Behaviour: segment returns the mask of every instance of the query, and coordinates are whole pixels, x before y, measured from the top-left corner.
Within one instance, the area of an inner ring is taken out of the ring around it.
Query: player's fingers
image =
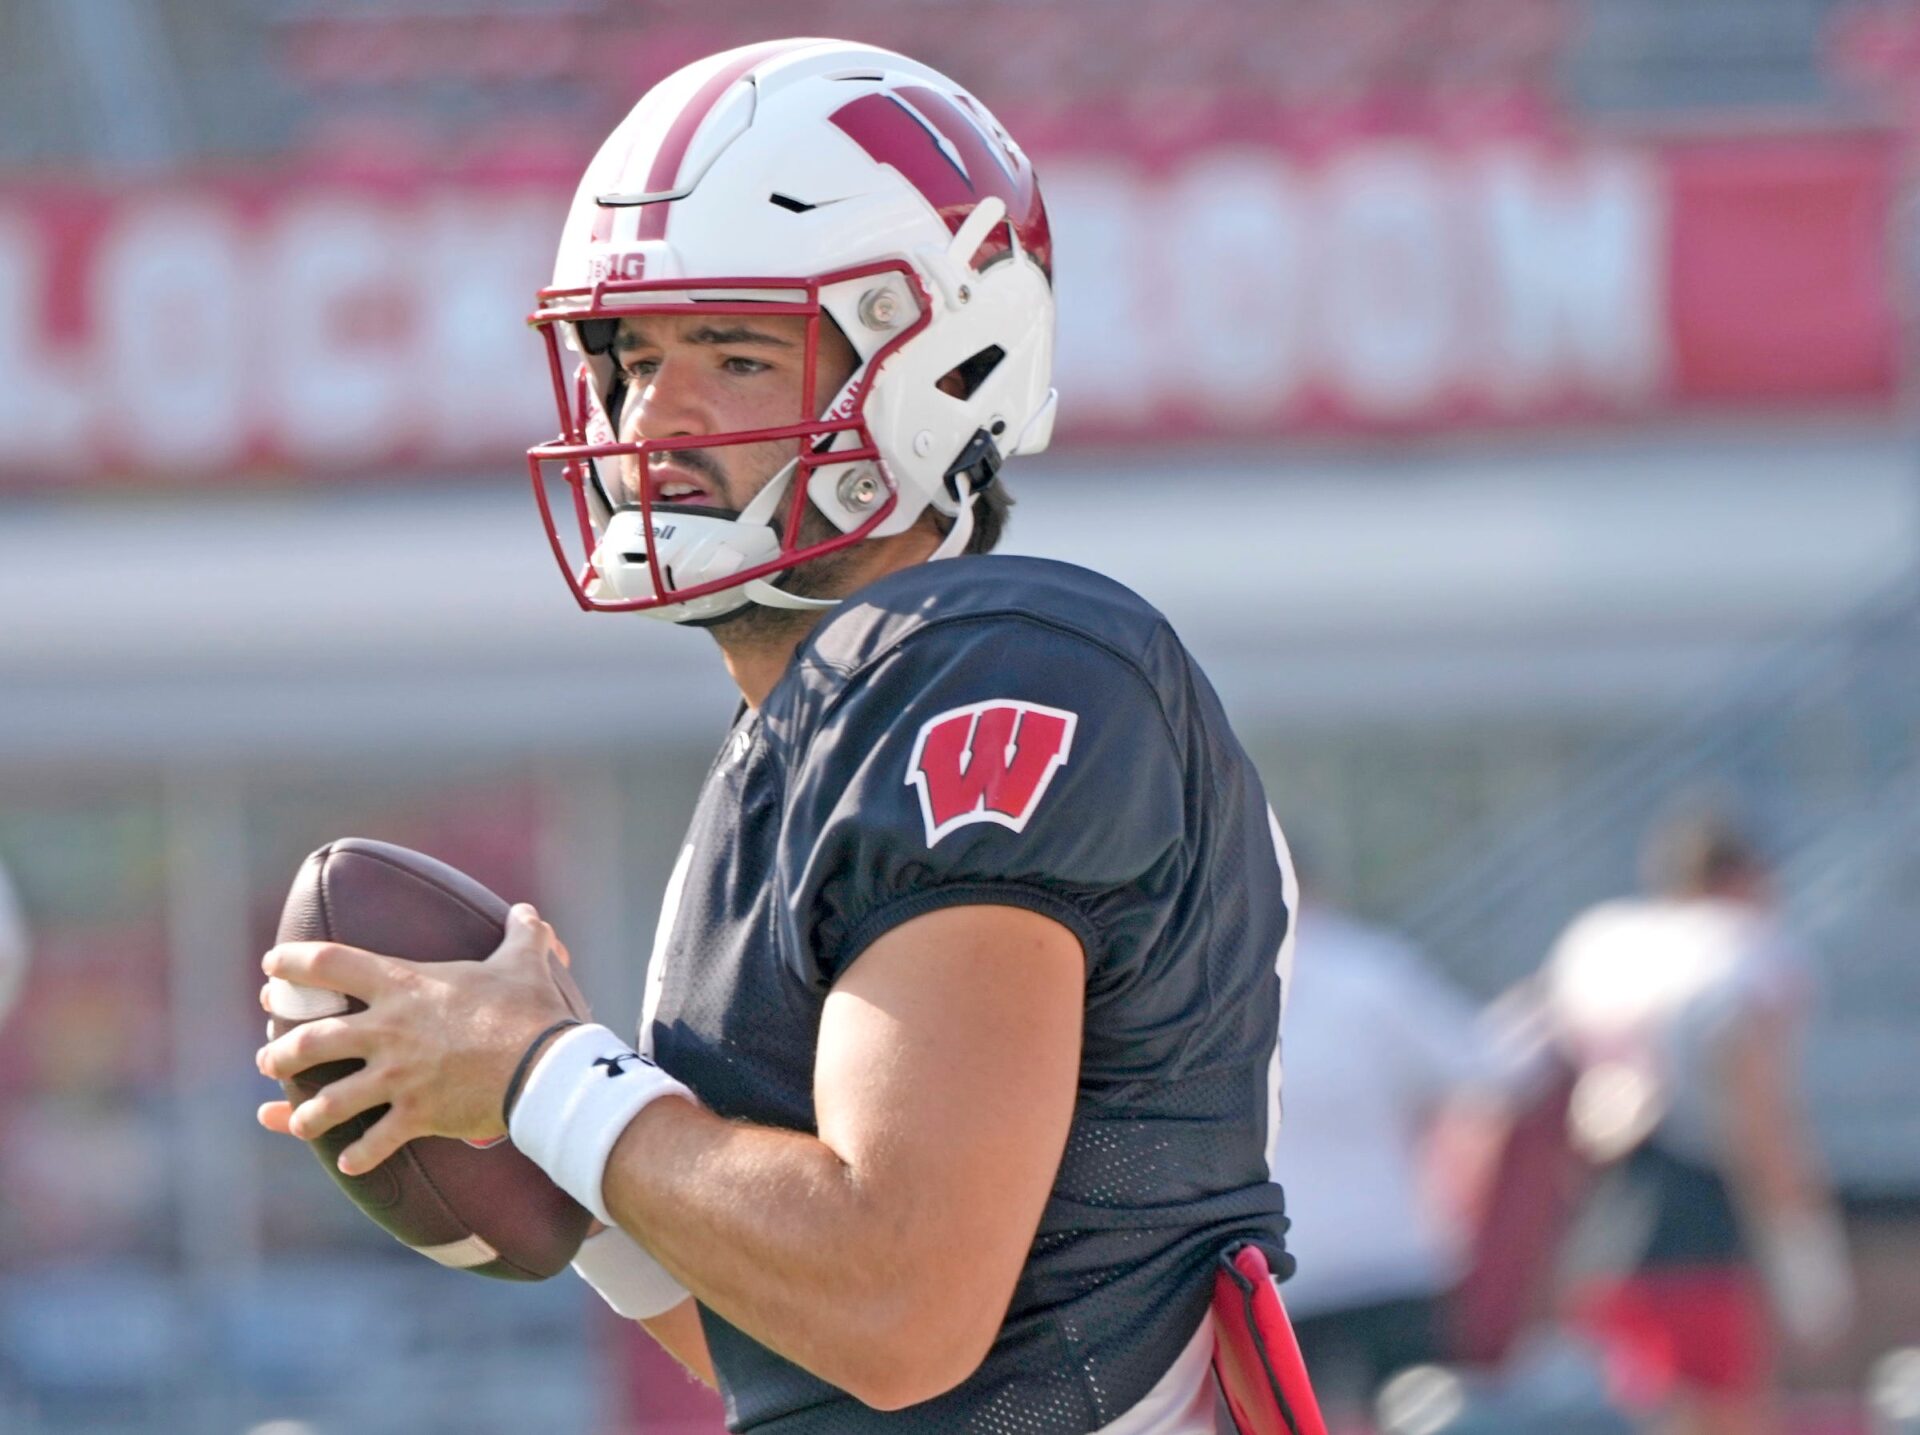
[[[269,1131],[285,1135],[292,1134],[288,1125],[292,1114],[292,1105],[289,1101],[282,1100],[262,1103],[256,1113],[259,1124]]]
[[[421,1132],[409,1131],[396,1112],[389,1112],[344,1150],[335,1163],[344,1176],[359,1176],[375,1169]]]
[[[262,958],[262,970],[266,975],[304,986],[319,987],[353,996],[369,1002],[393,986],[401,965],[395,959],[340,943],[328,942],[289,942],[270,948]]]
[[[260,987],[259,998],[262,1008],[271,1016],[291,1021],[306,1021],[321,1017],[343,1014],[351,1009],[351,1000],[343,994],[323,987],[303,985],[278,977],[271,977]]]
[[[387,1094],[379,1089],[376,1079],[364,1070],[328,1084],[293,1110],[289,1124],[289,1133],[304,1140],[314,1140],[328,1131],[387,1100]]]
[[[310,1021],[262,1046],[257,1053],[257,1064],[262,1075],[281,1080],[290,1078],[321,1064],[364,1055],[364,1041],[358,1029],[348,1020],[336,1017]]]

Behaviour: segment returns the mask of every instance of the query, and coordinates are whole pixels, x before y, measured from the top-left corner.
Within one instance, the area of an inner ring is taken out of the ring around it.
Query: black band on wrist
[[[503,1124],[510,1128],[511,1114],[537,1055],[552,1036],[566,1029],[583,1024],[580,1020],[570,1017],[556,1022],[534,1037],[521,1056],[505,1089],[502,1106]]]

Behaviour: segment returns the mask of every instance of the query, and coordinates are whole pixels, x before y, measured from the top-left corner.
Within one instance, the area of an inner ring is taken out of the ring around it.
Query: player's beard
[[[819,620],[824,610],[786,609],[750,601],[739,608],[704,624],[724,646],[754,647],[793,642],[805,636]],[[838,598],[852,590],[858,544],[818,556],[773,576],[777,586],[799,597]],[[839,532],[809,500],[802,515],[796,547],[805,548],[836,538]]]
[[[689,621],[688,625],[707,629],[725,647],[753,647],[794,642],[811,628],[824,610],[785,609],[748,600],[741,607],[717,616]],[[801,597],[838,597],[851,590],[854,558],[850,547],[824,555],[769,576],[767,581]],[[720,446],[682,449],[669,461],[707,483],[718,505],[704,511],[723,513],[736,519],[752,492],[742,495],[728,473],[727,462],[715,456],[727,450]],[[802,549],[832,540],[839,533],[811,501],[805,499],[795,547]],[[784,531],[791,495],[778,506],[768,524],[776,533]],[[628,494],[639,485],[634,472],[622,476]],[[790,481],[801,482],[799,474]]]

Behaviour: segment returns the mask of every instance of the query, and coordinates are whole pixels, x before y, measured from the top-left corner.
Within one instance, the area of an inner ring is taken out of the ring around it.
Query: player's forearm
[[[572,1263],[572,1270],[620,1317],[635,1320],[696,1379],[713,1388],[717,1383],[696,1302],[670,1274],[624,1230],[609,1227],[595,1217]]]
[[[964,1278],[951,1281],[926,1269],[929,1253],[914,1211],[888,1193],[875,1190],[827,1145],[811,1135],[729,1122],[681,1101],[661,1101],[641,1112],[615,1147],[603,1187],[611,1212],[704,1304],[761,1343],[869,1404],[887,1407],[924,1400],[964,1378],[983,1357],[1004,1310],[967,1312],[979,1303]]]
[[[1742,1202],[1757,1219],[1768,1220],[1788,1217],[1825,1206],[1818,1181],[1811,1174],[1798,1137],[1767,1128],[1757,1117],[1736,1118],[1728,1123],[1727,1165]]]
[[[695,1302],[689,1299],[661,1315],[638,1321],[651,1337],[679,1362],[694,1378],[711,1388],[717,1388],[717,1380]]]
[[[1787,1039],[1785,1023],[1755,1020],[1732,1032],[1720,1053],[1719,1074],[1724,1095],[1726,1159],[1741,1199],[1751,1215],[1763,1221],[1790,1218],[1827,1207],[1825,1186],[1791,1083],[1784,1053]]]
[[[1812,1351],[1825,1348],[1845,1330],[1854,1304],[1854,1286],[1844,1231],[1791,1087],[1786,1022],[1756,1018],[1735,1030],[1723,1046],[1719,1073],[1724,1087],[1727,1168],[1750,1229],[1757,1263],[1769,1289],[1776,1318],[1793,1342]]]

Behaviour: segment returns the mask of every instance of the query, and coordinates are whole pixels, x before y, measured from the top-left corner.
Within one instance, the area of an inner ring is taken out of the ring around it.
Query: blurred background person
[[[1498,1120],[1515,1073],[1479,1027],[1475,1007],[1402,936],[1359,920],[1315,896],[1308,868],[1285,1023],[1280,1166],[1298,1269],[1282,1293],[1328,1419],[1352,1421],[1371,1407],[1375,1393],[1396,1371],[1448,1358],[1444,1300],[1465,1269],[1464,1222],[1485,1166],[1483,1132]]]
[[[29,956],[29,933],[20,903],[4,865],[0,865],[0,1025],[4,1025],[8,1013],[17,999],[26,979]]]
[[[1577,917],[1556,944],[1543,969],[1543,995],[1554,1031],[1579,1073],[1568,1113],[1573,1140],[1602,1170],[1574,1237],[1576,1262],[1590,1269],[1571,1294],[1577,1319],[1603,1345],[1620,1394],[1638,1408],[1664,1410],[1668,1429],[1710,1435],[1757,1435],[1778,1428],[1774,1332],[1816,1352],[1840,1338],[1851,1311],[1852,1284],[1843,1232],[1803,1115],[1799,1086],[1799,1037],[1809,997],[1805,965],[1778,920],[1770,868],[1746,833],[1721,810],[1694,806],[1670,816],[1649,834],[1644,861],[1648,896],[1604,902]]]

